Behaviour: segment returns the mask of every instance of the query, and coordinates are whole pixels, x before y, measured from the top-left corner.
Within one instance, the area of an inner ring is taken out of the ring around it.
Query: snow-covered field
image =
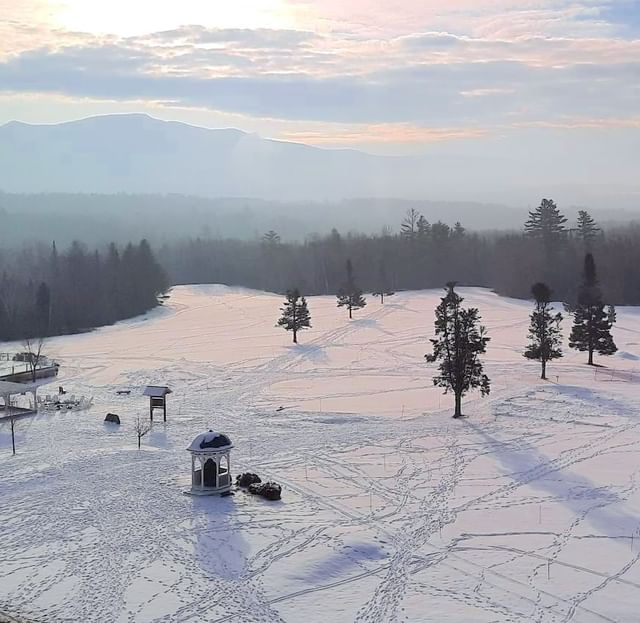
[[[467,397],[464,421],[450,419],[451,400],[431,385],[432,368],[424,362],[440,292],[400,293],[381,306],[374,300],[350,322],[332,297],[310,297],[313,329],[301,334],[301,346],[290,345],[290,335],[275,328],[281,297],[219,286],[177,287],[165,306],[145,316],[88,334],[50,340],[48,352],[62,363],[61,376],[45,393],[63,384],[70,393],[94,395],[95,405],[90,411],[47,414],[19,421],[16,457],[11,456],[8,426],[0,424],[0,611],[47,622],[365,622],[640,621],[640,448],[640,310],[619,308],[615,337],[621,353],[605,360],[608,369],[587,368],[584,354],[569,352],[563,361],[550,365],[550,382],[539,381],[539,366],[522,358],[530,304],[498,297],[483,289],[462,289],[467,304],[478,306],[492,339],[486,361],[493,386],[490,398]],[[283,501],[274,504],[240,493],[228,498],[198,498],[182,495],[190,480],[190,458],[185,449],[195,435],[212,427],[233,438],[232,473],[249,469],[283,484]],[[149,383],[170,385],[168,422],[157,421],[138,452],[133,427],[136,416],[148,416],[142,388]],[[109,410],[123,417],[120,429],[102,423]],[[132,388],[131,396],[115,395],[122,388]]]

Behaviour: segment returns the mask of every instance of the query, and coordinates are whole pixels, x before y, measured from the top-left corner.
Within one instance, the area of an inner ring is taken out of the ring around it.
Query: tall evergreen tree
[[[421,240],[426,240],[430,237],[431,226],[427,219],[421,214],[417,221],[416,226],[416,237]]]
[[[429,363],[439,362],[439,374],[433,378],[434,385],[444,387],[445,393],[454,392],[455,402],[454,418],[462,417],[461,404],[462,397],[471,389],[479,387],[482,397],[490,393],[490,380],[483,371],[483,366],[479,356],[486,351],[486,346],[490,339],[481,325],[478,309],[474,308],[465,309],[461,306],[463,299],[454,291],[455,283],[447,283],[447,292],[435,312],[435,338],[430,340],[433,346],[433,352],[424,356]]]
[[[266,245],[271,246],[276,246],[280,244],[281,240],[280,236],[275,230],[270,230],[262,236],[262,240]]]
[[[530,341],[524,353],[525,358],[541,361],[541,378],[546,380],[546,367],[548,361],[562,357],[561,344],[562,336],[560,326],[563,316],[559,313],[552,315],[550,304],[551,298],[551,291],[545,283],[535,283],[531,290],[535,300],[535,307],[530,317],[531,321],[528,335]]]
[[[466,234],[466,230],[459,221],[454,224],[454,226],[452,232],[452,237],[457,240],[459,240],[463,238]]]
[[[377,289],[371,294],[375,297],[380,297],[381,304],[384,304],[385,297],[393,296],[395,294],[391,287],[387,274],[384,260],[380,260],[377,281]]]
[[[590,216],[588,212],[584,210],[580,210],[578,213],[577,224],[577,228],[578,236],[586,246],[587,246],[595,240],[600,233],[600,229],[596,224],[594,219]]]
[[[352,310],[362,308],[366,305],[366,299],[362,296],[362,292],[358,287],[355,282],[353,274],[353,270],[351,260],[349,259],[346,264],[346,281],[340,289],[337,295],[337,307],[347,307],[350,320],[352,317]]]
[[[593,366],[593,355],[595,351],[601,355],[611,355],[618,351],[611,334],[612,326],[615,321],[615,311],[612,306],[606,311],[598,283],[593,255],[589,253],[585,255],[583,280],[578,291],[578,302],[574,312],[574,321],[569,340],[569,347],[584,352],[588,352],[588,364]]]
[[[293,335],[293,343],[298,343],[297,338],[297,332],[311,327],[311,318],[305,297],[300,295],[298,288],[291,290],[287,290],[285,303],[281,309],[282,315],[276,326],[282,327],[288,331],[292,331]]]
[[[562,239],[566,236],[566,231],[565,224],[567,220],[565,216],[561,214],[555,203],[551,200],[543,199],[540,205],[536,210],[529,212],[529,217],[525,224],[525,232],[527,236],[541,240],[545,245],[549,245]]]

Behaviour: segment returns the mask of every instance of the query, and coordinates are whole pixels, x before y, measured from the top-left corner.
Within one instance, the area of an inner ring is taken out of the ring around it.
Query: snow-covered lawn
[[[585,355],[572,352],[550,367],[550,382],[539,381],[539,366],[522,358],[530,307],[526,302],[504,299],[482,289],[461,289],[467,304],[478,306],[492,339],[486,360],[493,387],[487,400],[471,394],[464,404],[468,420],[450,419],[451,400],[431,385],[432,369],[424,361],[440,291],[400,293],[381,306],[374,300],[350,322],[333,297],[310,297],[313,328],[300,334],[301,345],[290,345],[290,335],[275,327],[282,297],[220,286],[176,287],[166,306],[145,316],[88,334],[51,340],[47,351],[62,363],[60,379],[40,392],[55,392],[60,383],[71,393],[93,395],[96,405],[87,412],[49,413],[18,423],[17,456],[11,456],[8,425],[0,425],[0,611],[48,622],[358,622],[638,621],[640,597],[640,413],[640,311],[619,308],[615,337],[621,352],[596,371],[584,365]],[[227,433],[234,442],[231,472],[251,470],[283,484],[283,500],[274,504],[240,493],[228,498],[198,498],[182,495],[190,481],[190,458],[185,449],[196,434],[211,428]],[[147,400],[140,394],[147,383],[170,385],[168,422],[157,421],[138,452],[133,428],[136,416],[147,417]],[[121,428],[102,423],[107,411],[121,414]],[[116,396],[117,389],[132,389],[131,396]]]

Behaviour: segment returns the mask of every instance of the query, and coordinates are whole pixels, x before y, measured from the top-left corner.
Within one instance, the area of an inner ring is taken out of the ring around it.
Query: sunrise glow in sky
[[[540,149],[545,140],[563,141],[576,151],[603,149],[613,157],[627,158],[640,143],[640,0],[323,0],[182,0],[178,2],[135,0],[0,0],[0,123],[15,119],[32,122],[56,122],[96,114],[137,111],[211,127],[234,127],[271,137],[333,147],[354,147],[377,152],[406,153],[438,148],[477,153],[485,149]]]

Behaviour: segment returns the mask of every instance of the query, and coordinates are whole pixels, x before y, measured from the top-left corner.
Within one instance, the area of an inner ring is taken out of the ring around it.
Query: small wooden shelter
[[[165,386],[147,386],[142,394],[150,397],[150,418],[153,422],[153,413],[154,409],[163,409],[163,419],[166,423],[166,396],[172,392],[172,390]]]

